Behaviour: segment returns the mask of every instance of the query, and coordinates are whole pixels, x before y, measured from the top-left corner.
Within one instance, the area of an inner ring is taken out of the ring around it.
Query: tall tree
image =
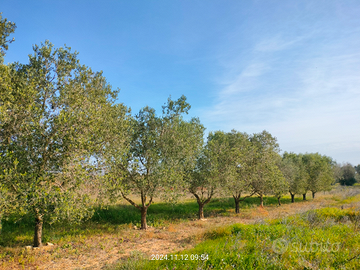
[[[112,90],[101,73],[94,72],[89,68],[80,64],[76,52],[72,53],[69,47],[55,49],[50,42],[46,42],[40,46],[34,46],[34,53],[29,56],[29,63],[25,65],[17,64],[11,65],[10,72],[2,70],[5,80],[0,86],[0,165],[2,169],[0,173],[0,183],[14,194],[14,205],[18,206],[17,210],[33,214],[35,218],[34,247],[42,246],[42,229],[44,221],[54,222],[62,218],[70,220],[78,220],[91,214],[89,208],[89,195],[84,193],[85,188],[94,178],[90,164],[93,155],[101,145],[98,131],[102,129],[103,119],[107,119],[107,112],[116,99],[116,91]]]
[[[182,114],[187,112],[191,107],[186,101],[186,97],[183,96],[175,101],[169,99],[167,103],[163,108],[163,116],[157,116],[154,109],[147,107],[143,108],[132,120],[130,135],[128,143],[129,147],[126,153],[120,153],[116,150],[116,146],[111,148],[107,155],[107,177],[110,188],[110,194],[117,195],[119,194],[127,201],[141,211],[141,229],[147,229],[147,220],[146,222],[147,211],[153,201],[154,196],[160,195],[170,201],[174,201],[180,192],[183,192],[183,180],[185,176],[185,172],[194,165],[196,155],[202,145],[204,128],[196,117],[187,122],[183,119]],[[128,196],[131,192],[140,196],[140,204],[133,200]]]

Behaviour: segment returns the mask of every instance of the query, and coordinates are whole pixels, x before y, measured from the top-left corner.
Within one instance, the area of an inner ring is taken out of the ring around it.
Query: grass
[[[119,230],[128,226],[135,226],[140,227],[140,211],[131,205],[122,204],[101,208],[96,208],[93,216],[91,219],[80,224],[69,224],[65,222],[57,224],[51,225],[45,223],[43,231],[43,243],[47,242],[56,243],[60,240],[65,238],[70,239],[75,236],[80,235],[90,236]],[[188,200],[174,205],[165,203],[155,203],[149,207],[147,215],[147,222],[149,226],[159,228],[167,226],[171,223],[178,223],[186,220],[197,219],[198,205],[192,200]],[[10,247],[31,245],[33,240],[34,218],[28,215],[22,216],[13,215],[7,220],[2,220],[2,229],[0,242],[0,246],[6,247]],[[234,213],[234,203],[233,198],[214,198],[210,203],[205,206],[204,213],[205,217],[213,216],[228,216]],[[259,202],[259,198],[248,198],[240,204],[240,209],[250,209],[258,206]],[[265,197],[264,202],[265,206],[277,206],[277,199],[272,197]],[[290,203],[290,198],[285,198],[281,201],[285,204]]]
[[[9,269],[18,268],[33,269],[54,262],[58,268],[67,268],[66,264],[61,266],[59,262],[72,260],[73,268],[81,269],[81,265],[77,264],[81,255],[88,265],[97,262],[93,268],[102,268],[108,263],[110,269],[153,269],[171,267],[160,262],[148,262],[149,254],[155,244],[166,254],[176,254],[171,252],[191,247],[198,243],[194,250],[187,250],[185,254],[192,255],[213,254],[208,260],[193,262],[188,261],[181,265],[175,264],[176,269],[187,269],[193,267],[208,269],[211,262],[214,267],[219,263],[227,266],[221,261],[217,260],[211,261],[215,256],[211,248],[215,247],[222,252],[228,253],[226,241],[236,241],[242,245],[252,243],[241,247],[249,252],[253,250],[257,256],[246,259],[256,265],[263,265],[255,258],[261,259],[266,254],[271,243],[262,241],[265,252],[258,250],[254,243],[262,239],[236,239],[234,232],[234,227],[223,227],[224,224],[231,224],[238,220],[260,221],[256,226],[264,226],[256,230],[267,231],[266,226],[272,226],[280,231],[268,231],[269,235],[280,234],[282,227],[290,225],[281,223],[279,218],[289,214],[289,208],[299,212],[309,202],[302,202],[301,196],[295,199],[296,205],[291,204],[289,196],[282,199],[283,206],[278,208],[276,198],[264,197],[264,209],[259,208],[259,198],[248,198],[240,204],[240,214],[235,214],[233,198],[214,198],[204,209],[205,218],[210,218],[207,222],[197,221],[198,204],[193,200],[187,199],[174,205],[159,202],[152,204],[148,210],[147,222],[152,227],[147,231],[134,230],[134,226],[140,227],[140,212],[132,206],[123,203],[106,208],[96,208],[92,218],[79,224],[69,224],[65,222],[52,225],[44,224],[43,243],[50,242],[56,245],[52,247],[46,247],[40,251],[24,249],[24,246],[32,245],[34,225],[34,219],[30,216],[13,216],[8,220],[3,220],[0,241],[0,269]],[[316,205],[331,204],[341,207],[347,203],[354,207],[350,209],[319,211],[302,220],[303,224],[297,218],[297,226],[308,226],[306,222],[313,219],[312,228],[318,228],[317,222],[321,219],[334,220],[327,223],[331,227],[334,222],[340,226],[354,226],[359,223],[355,207],[360,200],[357,192],[349,189],[341,192],[319,193],[314,201],[319,201]],[[128,259],[115,266],[116,259],[128,257]],[[183,233],[183,226],[190,228],[185,237]],[[208,228],[212,226],[223,226],[215,230]],[[242,226],[242,231],[251,231],[252,226],[246,229]],[[279,224],[269,222],[276,217]],[[175,241],[174,237],[180,239]],[[265,259],[264,263],[269,264]]]
[[[136,262],[131,258],[126,262],[118,265],[115,269],[129,269],[129,263],[136,264],[136,269],[360,269],[360,237],[358,231],[358,227],[350,217],[358,216],[360,212],[352,210],[343,210],[335,208],[325,208],[320,210],[314,210],[298,215],[283,219],[270,220],[263,224],[242,225],[238,224],[221,228],[205,234],[205,240],[192,249],[168,255],[159,260],[161,257],[152,256],[148,259],[137,257]],[[344,222],[344,217],[349,217],[348,221]]]

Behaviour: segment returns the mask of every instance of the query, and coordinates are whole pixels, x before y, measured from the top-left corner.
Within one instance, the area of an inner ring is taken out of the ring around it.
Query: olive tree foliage
[[[235,130],[233,130],[226,134],[226,142],[227,148],[222,157],[224,165],[225,171],[223,174],[223,180],[222,187],[224,190],[225,195],[231,194],[234,199],[235,205],[235,212],[240,213],[240,202],[253,195],[251,192],[251,178],[254,171],[252,164],[254,149],[249,139],[249,134],[239,132]],[[248,195],[242,198],[241,197],[244,193],[248,193]]]
[[[190,106],[186,101],[186,97],[182,96],[178,100],[174,101],[169,98],[167,104],[163,106],[163,115],[157,116],[154,109],[149,107],[145,107],[131,119],[131,127],[128,131],[128,148],[120,151],[117,145],[109,145],[105,155],[107,168],[106,176],[110,195],[115,199],[118,194],[141,212],[141,229],[147,229],[146,215],[148,209],[152,203],[155,196],[162,196],[165,200],[174,202],[184,189],[183,181],[187,171],[191,169],[195,164],[195,158],[203,142],[203,136],[204,128],[196,117],[186,122],[181,115],[188,112]],[[127,196],[131,193],[140,196],[140,203],[139,203]]]
[[[13,64],[5,68],[1,67],[0,102],[0,185],[6,188],[13,200],[10,204],[14,207],[8,209],[32,214],[35,218],[34,247],[42,246],[42,232],[43,222],[55,222],[61,219],[72,221],[79,220],[92,214],[89,208],[89,193],[95,177],[91,164],[91,156],[103,146],[101,133],[107,114],[116,98],[116,91],[112,90],[101,73],[94,72],[89,68],[79,63],[76,52],[72,53],[69,47],[55,49],[50,42],[46,42],[40,46],[34,46],[34,52],[29,56],[29,64]]]
[[[14,42],[14,39],[10,40],[7,38],[15,31],[16,27],[15,23],[7,20],[7,18],[3,18],[0,12],[0,85],[6,82],[9,78],[9,74],[11,70],[9,66],[3,64],[5,54],[8,49],[8,43]],[[1,220],[6,208],[7,207],[11,206],[10,201],[10,194],[8,191],[6,186],[0,182],[0,233],[1,231]]]
[[[289,192],[289,183],[281,170],[282,159],[280,155],[278,155],[276,159],[276,162],[278,167],[280,171],[280,175],[278,172],[279,177],[272,183],[271,188],[272,189],[271,194],[275,195],[273,196],[278,199],[278,205],[281,205],[281,199],[285,193]]]
[[[357,182],[360,182],[360,164],[356,166],[354,166],[355,170],[355,178]]]
[[[356,182],[356,170],[354,166],[352,164],[348,163],[343,163],[345,164],[336,164],[334,170],[335,168],[335,175],[336,181],[340,183],[340,185],[344,185],[349,186],[354,185]]]
[[[196,165],[186,178],[186,186],[188,190],[196,199],[199,207],[198,216],[199,219],[204,219],[204,214],[203,210],[205,205],[209,203],[216,193],[220,193],[222,190],[221,188],[224,182],[224,178],[228,177],[229,172],[227,156],[229,152],[228,138],[224,132],[220,131],[210,132],[207,138],[207,142],[197,157]]]
[[[333,161],[330,157],[323,155],[318,154],[320,153],[307,153],[302,155],[302,159],[307,175],[307,183],[303,197],[304,201],[306,198],[306,191],[312,191],[312,197],[315,198],[315,194],[320,191],[326,191],[331,189],[331,185],[335,183],[334,171],[334,167],[335,163]]]
[[[291,196],[291,202],[294,203],[294,198],[296,194],[304,194],[306,189],[308,176],[305,170],[304,165],[302,161],[302,155],[300,154],[291,153],[285,152],[280,163],[279,167],[284,177],[288,184],[288,191]]]
[[[250,137],[250,141],[254,149],[252,160],[253,172],[251,179],[251,188],[252,192],[258,196],[260,200],[260,206],[263,207],[263,196],[267,194],[274,194],[276,187],[277,181],[282,181],[283,176],[277,165],[278,164],[279,154],[278,154],[280,150],[276,138],[274,137],[268,132],[264,130],[263,132],[254,134]]]
[[[12,43],[15,39],[14,38],[10,40],[10,39],[7,38],[15,31],[16,27],[15,23],[10,21],[6,18],[2,18],[2,13],[0,13],[0,64],[2,64],[3,63],[5,54],[8,49],[8,43]]]

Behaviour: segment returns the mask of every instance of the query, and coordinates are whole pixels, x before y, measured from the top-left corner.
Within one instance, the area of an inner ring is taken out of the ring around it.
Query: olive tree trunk
[[[199,220],[204,219],[204,214],[203,210],[205,205],[210,202],[211,198],[212,198],[213,192],[211,192],[209,196],[205,199],[200,198],[199,195],[194,192],[195,193],[192,193],[195,197],[197,200],[198,206],[199,204],[198,218]]]
[[[295,202],[294,198],[295,194],[290,193],[291,197],[291,203],[294,203]]]
[[[239,211],[240,206],[240,202],[239,198],[234,198],[235,202],[235,213],[238,213],[236,214],[240,213],[240,209]]]
[[[121,192],[122,195],[125,200],[126,200],[135,207],[140,210],[141,214],[141,225],[140,229],[145,230],[148,228],[146,219],[147,213],[147,211],[153,200],[153,197],[151,196],[149,201],[150,202],[146,203],[147,199],[146,194],[145,196],[144,192],[141,192],[141,202],[142,200],[141,206],[140,206],[130,199],[125,196],[123,192]]]
[[[43,217],[41,215],[37,215],[35,218],[35,224],[34,241],[33,246],[36,247],[41,247],[42,245],[42,235],[43,221]]]
[[[204,204],[203,203],[199,203],[198,220],[199,219],[204,219],[204,211],[203,213]]]
[[[259,196],[260,200],[260,207],[264,207],[263,200],[263,194],[262,194]]]
[[[254,195],[256,193],[251,193],[251,194],[246,196],[241,199],[240,200],[241,196],[241,193],[237,192],[233,196],[235,203],[235,213],[240,213],[240,202],[245,200],[245,199]]]
[[[147,223],[146,219],[147,211],[148,207],[144,206],[146,207],[141,207],[141,228],[139,229],[146,230],[147,228]]]

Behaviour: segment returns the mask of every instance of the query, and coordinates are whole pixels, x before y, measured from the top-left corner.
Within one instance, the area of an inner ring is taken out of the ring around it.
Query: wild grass
[[[92,218],[79,224],[68,224],[65,220],[64,222],[52,225],[45,223],[43,231],[43,243],[47,242],[56,243],[61,240],[66,239],[70,240],[73,237],[80,235],[88,236],[93,235],[100,235],[104,233],[110,233],[129,226],[133,226],[140,227],[140,211],[133,206],[129,205],[121,204],[109,206],[105,208],[97,207]],[[159,203],[155,203],[149,207],[147,215],[147,222],[149,226],[159,228],[167,226],[171,223],[178,223],[186,220],[197,219],[198,205],[192,200],[187,200],[177,204]],[[2,221],[2,228],[0,242],[0,247],[10,247],[31,245],[33,240],[34,222],[34,218],[29,215],[22,216],[14,215],[8,219]],[[234,213],[234,203],[233,198],[214,198],[204,209],[204,213],[205,217],[228,216]],[[259,198],[248,198],[239,205],[243,209],[251,209],[257,207],[259,203]],[[264,203],[268,206],[277,206],[277,199],[270,197],[265,197]],[[283,203],[290,203],[290,198],[283,198]]]
[[[222,265],[224,270],[232,266],[227,264],[220,260],[221,254],[229,254],[230,257],[222,258],[227,263],[236,255],[228,250],[228,243],[234,241],[242,247],[235,253],[240,255],[246,262],[236,263],[240,268],[244,265],[251,268],[262,264],[271,265],[267,259],[282,261],[283,254],[273,254],[269,248],[274,235],[281,237],[288,241],[287,236],[291,230],[285,228],[301,228],[305,231],[314,229],[318,231],[333,228],[332,234],[343,236],[342,232],[357,232],[360,223],[357,213],[357,205],[360,200],[357,191],[339,189],[331,192],[317,194],[314,205],[334,205],[339,209],[317,210],[300,217],[284,219],[280,218],[291,213],[290,208],[296,212],[306,208],[307,202],[303,204],[301,196],[294,199],[298,204],[292,205],[288,196],[282,199],[283,207],[278,208],[277,199],[270,197],[265,197],[264,203],[265,209],[259,208],[259,199],[255,197],[248,198],[240,204],[240,214],[235,214],[233,198],[215,198],[204,208],[205,218],[211,218],[206,222],[197,221],[198,204],[192,199],[186,199],[174,205],[158,202],[150,206],[147,218],[148,224],[152,228],[146,232],[133,229],[140,226],[140,213],[136,208],[123,202],[104,208],[96,207],[94,215],[91,219],[77,224],[70,224],[66,222],[51,225],[44,223],[43,243],[50,242],[56,245],[40,251],[24,249],[25,246],[32,245],[34,225],[34,218],[30,216],[12,216],[7,220],[2,220],[2,228],[0,240],[0,269],[8,269],[19,268],[32,269],[49,264],[54,261],[68,261],[70,257],[76,265],[79,255],[87,259],[87,263],[98,262],[97,266],[91,266],[101,268],[109,259],[108,254],[119,254],[113,258],[128,257],[127,261],[122,261],[115,267],[112,260],[108,269],[165,269],[171,266],[162,262],[148,262],[149,255],[147,251],[150,246],[142,251],[137,250],[137,243],[152,242],[157,239],[168,239],[167,243],[171,246],[167,253],[200,243],[192,252],[209,255],[209,260],[199,260],[195,262],[173,262],[176,269],[189,269],[193,267],[200,269],[220,269],[217,264]],[[241,232],[251,232],[256,229],[268,233],[260,234],[266,238],[235,238],[239,235],[234,233],[235,228],[222,225],[234,223],[234,219],[252,221],[258,224],[242,227]],[[181,228],[182,224],[192,226],[191,232],[196,232],[196,235],[188,235],[176,245],[170,240],[175,234],[178,238],[182,233]],[[213,225],[224,226],[213,230],[206,224],[211,221]],[[243,255],[254,251],[258,256],[249,257]],[[262,243],[263,250],[259,250],[255,243]],[[273,263],[273,269],[283,269],[277,264]],[[289,258],[286,265],[295,265]],[[351,240],[358,239],[350,233]],[[190,255],[189,249],[186,253],[177,253]],[[357,254],[349,252],[349,256]],[[318,269],[314,266],[308,269]],[[356,257],[350,261],[357,261]],[[295,253],[288,256],[297,256]],[[340,230],[340,235],[335,229]],[[214,248],[219,250],[217,254]]]
[[[192,249],[173,254],[169,254],[161,260],[156,260],[154,256],[137,262],[137,269],[360,269],[360,238],[357,227],[353,220],[353,216],[359,216],[359,212],[334,208],[326,208],[319,210],[315,210],[283,219],[270,220],[263,224],[242,225],[238,224],[214,230],[205,235],[206,240]],[[116,269],[127,269],[128,261],[118,265]],[[343,217],[350,217],[348,222],[343,222]]]

